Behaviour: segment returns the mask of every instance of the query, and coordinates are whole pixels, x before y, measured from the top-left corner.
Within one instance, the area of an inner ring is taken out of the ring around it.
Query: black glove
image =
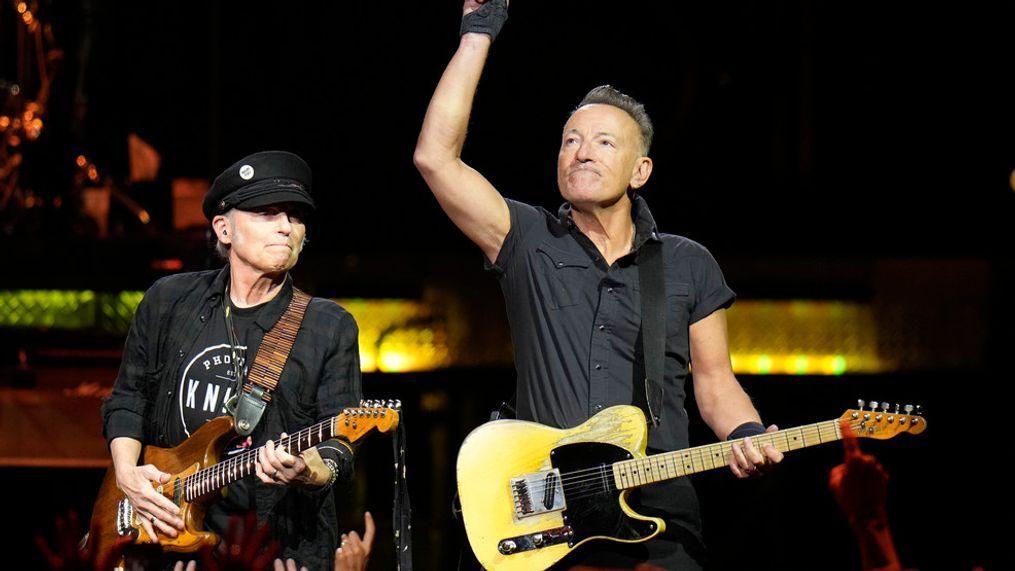
[[[481,33],[489,36],[494,41],[508,18],[508,11],[507,0],[490,0],[473,12],[463,16],[460,31],[460,36],[469,33]]]

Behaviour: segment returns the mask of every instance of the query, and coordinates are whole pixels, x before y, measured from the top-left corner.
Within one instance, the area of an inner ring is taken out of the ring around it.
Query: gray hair
[[[571,114],[584,106],[594,104],[604,104],[618,108],[626,112],[637,124],[640,129],[644,155],[647,156],[651,147],[654,131],[652,122],[643,104],[626,94],[609,85],[603,85],[594,88],[587,93]]]

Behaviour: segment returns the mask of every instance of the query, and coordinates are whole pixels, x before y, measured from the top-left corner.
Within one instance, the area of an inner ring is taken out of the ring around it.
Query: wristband
[[[508,9],[506,0],[489,0],[478,9],[463,16],[460,29],[460,36],[469,33],[479,33],[489,35],[492,41],[496,38],[508,17]]]
[[[762,423],[752,421],[741,424],[731,432],[727,438],[727,441],[734,440],[746,437],[758,435],[765,433],[765,427]]]
[[[331,470],[331,475],[327,483],[324,485],[322,489],[327,489],[333,486],[338,476],[338,467],[335,461],[329,458],[324,458],[323,461],[326,466]]]

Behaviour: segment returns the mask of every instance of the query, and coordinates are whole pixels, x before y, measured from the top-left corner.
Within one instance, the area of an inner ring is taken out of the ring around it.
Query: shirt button
[[[597,404],[593,407],[596,411],[600,411],[603,409],[603,405],[601,404]]]
[[[205,315],[201,315],[199,318],[201,322],[205,322],[206,321],[206,317]]]
[[[557,267],[563,267],[564,263],[562,262],[557,262]]]
[[[184,357],[184,352],[182,349],[178,351],[178,356],[180,357]]]
[[[605,330],[605,326],[603,325],[599,325],[598,328],[601,331]]]
[[[608,287],[608,292],[611,293],[615,292],[614,291],[614,290],[611,286],[609,289]]]
[[[600,370],[602,368],[601,364],[596,363],[594,367],[596,370]]]

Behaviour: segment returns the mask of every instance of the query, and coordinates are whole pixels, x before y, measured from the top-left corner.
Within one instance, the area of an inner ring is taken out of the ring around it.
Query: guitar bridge
[[[561,510],[566,508],[560,475],[557,469],[529,474],[510,480],[515,512],[517,518],[523,518]]]
[[[116,518],[116,527],[118,535],[123,536],[131,535],[136,537],[137,530],[134,524],[134,510],[128,499],[124,498],[117,503]]]

